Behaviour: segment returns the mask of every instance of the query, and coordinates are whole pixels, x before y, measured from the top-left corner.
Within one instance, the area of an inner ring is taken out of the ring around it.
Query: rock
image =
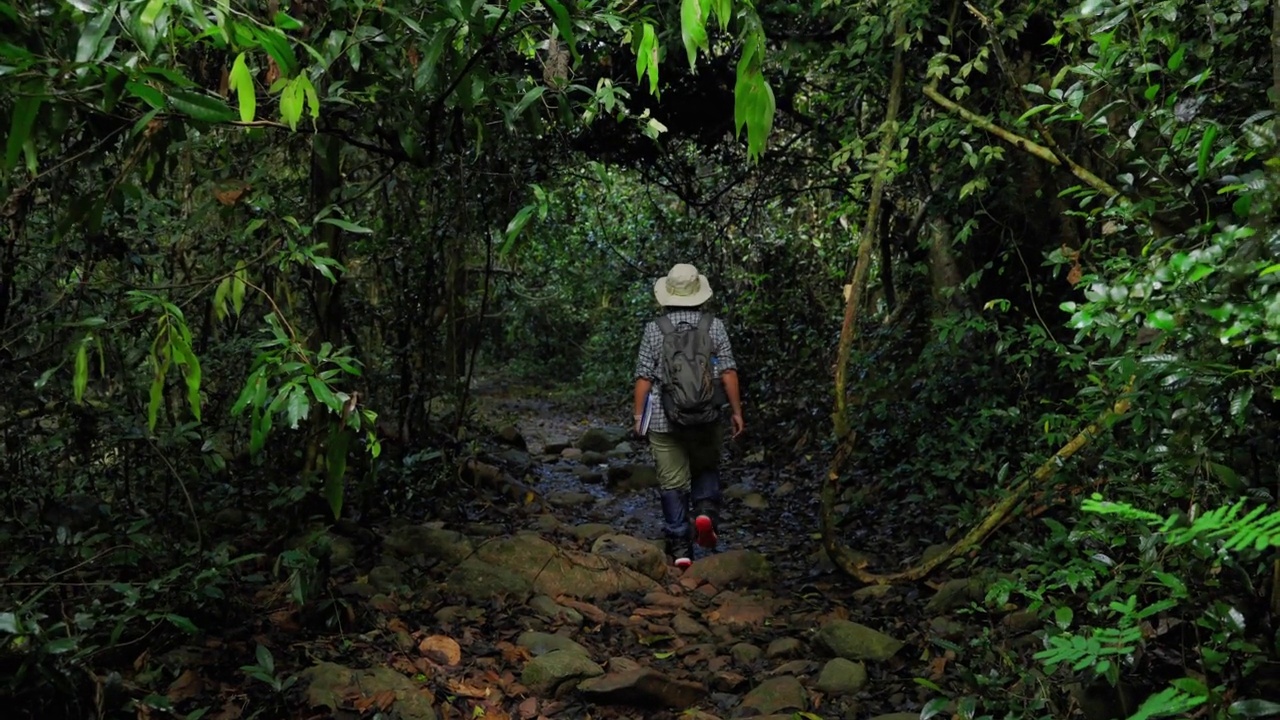
[[[595,503],[596,497],[590,493],[569,491],[557,491],[548,494],[543,498],[550,504],[557,507],[573,507]]]
[[[342,585],[339,589],[340,593],[345,596],[361,598],[367,600],[378,594],[378,590],[366,582],[354,582]]]
[[[529,650],[530,654],[536,657],[555,651],[575,652],[586,657],[590,657],[589,651],[583,646],[572,639],[564,635],[532,631],[526,631],[518,637],[516,644]]]
[[[402,585],[402,580],[401,573],[396,569],[387,565],[379,565],[370,570],[368,577],[370,585],[382,592],[390,593]]]
[[[309,550],[314,546],[327,546],[331,565],[334,569],[349,565],[354,561],[356,554],[355,543],[349,538],[327,530],[321,530],[317,532],[302,534],[290,540],[287,546],[291,549]]]
[[[528,601],[528,606],[540,616],[549,620],[557,620],[574,625],[581,625],[583,621],[582,614],[572,608],[568,608],[556,603],[554,599],[546,595],[536,595]]]
[[[631,444],[624,441],[617,444],[609,453],[611,457],[624,457],[635,452]]]
[[[561,441],[546,443],[543,447],[543,453],[547,455],[552,455],[557,456],[562,454],[564,450],[569,449],[572,447],[570,443]]]
[[[770,659],[786,657],[793,657],[800,654],[803,648],[802,642],[795,638],[784,637],[775,639],[770,643],[765,652],[765,656]]]
[[[768,508],[768,502],[763,495],[757,492],[750,492],[741,500],[744,506],[752,509],[761,510]]]
[[[610,467],[608,475],[611,490],[616,493],[623,493],[655,488],[659,485],[656,467],[650,465],[636,464]]]
[[[522,477],[530,471],[533,465],[533,461],[530,455],[523,450],[511,449],[499,453],[497,457],[498,461],[509,469],[514,476],[518,477]]]
[[[569,447],[562,450],[560,454],[561,457],[566,460],[575,461],[581,458],[583,453],[579,448]]]
[[[587,541],[593,541],[602,536],[608,534],[613,533],[613,528],[609,525],[601,523],[585,523],[568,529],[568,532],[580,540]]]
[[[868,684],[868,675],[864,664],[854,662],[844,658],[833,658],[824,665],[814,685],[816,689],[831,695],[853,694],[861,690]]]
[[[431,703],[432,697],[428,691],[394,670],[384,667],[356,670],[328,662],[321,662],[301,672],[298,677],[306,686],[305,698],[310,708],[326,707],[333,714],[360,713],[372,698],[391,699],[390,707],[385,708],[386,713],[407,720],[436,720],[437,716]]]
[[[657,583],[650,578],[602,556],[571,550],[563,550],[544,538],[534,535],[519,535],[489,541],[477,547],[475,558],[493,567],[504,568],[508,573],[523,579],[522,586],[553,597],[564,596],[598,599],[629,592],[647,592],[658,588]]]
[[[716,648],[715,644],[705,643],[697,643],[680,648],[676,653],[686,667],[693,667],[705,665],[715,656]]]
[[[765,681],[754,688],[744,697],[735,715],[739,717],[748,717],[754,715],[770,715],[788,711],[804,712],[808,706],[808,695],[795,676],[779,676]]]
[[[932,614],[940,614],[950,612],[967,605],[972,601],[981,601],[985,594],[985,588],[983,583],[977,579],[965,578],[957,578],[947,582],[938,590],[925,607],[925,612]]]
[[[388,533],[383,542],[383,550],[397,557],[409,558],[420,554],[428,560],[438,558],[444,562],[452,564],[461,562],[473,553],[472,542],[464,535],[456,531],[413,525],[405,525],[397,528]]]
[[[707,614],[706,619],[709,623],[734,628],[746,626],[762,626],[775,614],[777,602],[769,597],[760,597],[740,596],[734,593],[725,593],[720,605],[714,610]]]
[[[1014,612],[1006,616],[1002,620],[1002,625],[1013,633],[1018,634],[1032,632],[1038,629],[1042,626],[1043,622],[1036,613],[1024,610]]]
[[[487,484],[496,482],[503,474],[500,468],[490,464],[472,458],[465,461],[462,465],[462,475],[464,479],[471,480],[476,480]]]
[[[797,659],[785,663],[777,667],[766,673],[768,676],[787,675],[798,676],[811,674],[817,668],[817,664],[808,660]]]
[[[608,459],[604,453],[590,450],[584,450],[580,458],[581,463],[586,466],[594,466],[606,464]]]
[[[698,703],[706,693],[704,686],[693,682],[674,679],[654,669],[641,667],[635,669],[612,673],[603,676],[585,680],[577,686],[587,699],[599,704],[622,704],[646,707],[663,707],[677,709],[687,708]]]
[[[746,678],[739,673],[725,670],[721,670],[712,672],[710,684],[715,690],[722,692],[731,693],[738,691],[746,682]]]
[[[695,561],[684,573],[682,579],[704,581],[720,588],[735,586],[766,586],[771,582],[772,574],[767,558],[755,551],[743,549],[734,549],[710,555]]]
[[[584,655],[573,651],[555,650],[531,659],[525,666],[521,675],[521,683],[538,695],[554,696],[561,686],[587,678],[596,677],[604,674],[604,669]]]
[[[463,530],[467,535],[471,536],[487,538],[501,536],[506,532],[503,526],[489,523],[473,522],[463,525]]]
[[[501,428],[497,435],[496,440],[502,443],[513,447],[523,451],[528,449],[526,440],[517,428],[511,425],[508,425]]]
[[[932,633],[945,639],[952,640],[963,637],[968,633],[968,629],[966,625],[948,616],[940,616],[932,619],[930,622],[929,628]]]
[[[466,619],[471,619],[475,609],[465,607],[456,605],[449,605],[441,608],[435,612],[433,616],[437,622],[443,625]]]
[[[473,601],[481,601],[505,595],[524,595],[530,591],[531,585],[527,578],[505,567],[487,562],[477,557],[472,557],[465,560],[454,568],[445,579],[444,591],[459,594]]]
[[[874,716],[871,720],[919,720],[920,714],[918,713],[902,712],[891,713]]]
[[[583,451],[592,451],[603,453],[613,449],[622,438],[602,428],[590,428],[582,434],[576,444],[577,448]]]
[[[597,538],[593,544],[591,552],[614,560],[620,564],[656,580],[665,578],[667,570],[664,552],[652,543],[628,535],[616,534],[606,534]]]
[[[579,612],[585,619],[597,624],[603,624],[617,618],[615,618],[597,606],[587,602],[566,597],[557,597],[556,600],[561,605]]]
[[[732,500],[741,500],[752,491],[745,484],[737,483],[724,488],[721,492],[724,498]]]
[[[605,475],[598,470],[588,466],[583,465],[579,465],[574,467],[572,472],[581,482],[589,484],[599,484],[605,481]]]
[[[654,607],[678,609],[686,609],[691,607],[691,603],[688,599],[676,596],[663,591],[655,591],[646,594],[643,600],[645,605]]]
[[[748,667],[760,660],[763,655],[763,651],[757,646],[749,643],[742,642],[736,644],[730,649],[730,653],[734,660],[739,666]]]
[[[782,498],[786,497],[794,493],[796,487],[794,483],[790,481],[788,481],[779,485],[774,489],[773,493],[775,497]]]
[[[683,613],[679,613],[672,619],[672,626],[676,633],[680,635],[698,637],[709,634],[707,628],[688,615]]]
[[[620,673],[639,669],[642,667],[636,660],[626,657],[611,657],[607,664],[607,669],[609,673]]]
[[[533,529],[540,533],[549,534],[557,531],[562,528],[562,523],[557,517],[549,513],[544,513],[537,518],[533,524]]]
[[[852,593],[852,597],[861,601],[884,598],[889,595],[893,594],[895,590],[893,586],[889,585],[871,585],[866,587],[860,588]]]
[[[817,642],[836,656],[851,660],[869,660],[880,661],[887,660],[903,648],[903,643],[883,633],[863,625],[845,620],[832,620],[821,627],[816,636]]]

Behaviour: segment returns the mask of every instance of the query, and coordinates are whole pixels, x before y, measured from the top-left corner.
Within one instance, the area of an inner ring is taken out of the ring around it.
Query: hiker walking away
[[[640,345],[635,375],[634,400],[635,434],[648,435],[658,474],[667,550],[675,565],[683,570],[692,563],[692,542],[711,550],[718,544],[716,532],[721,495],[719,468],[725,410],[729,407],[733,438],[744,430],[736,365],[724,323],[702,308],[713,292],[706,278],[691,264],[678,264],[655,282],[654,293],[664,312],[646,325]],[[690,529],[690,509],[694,520]]]

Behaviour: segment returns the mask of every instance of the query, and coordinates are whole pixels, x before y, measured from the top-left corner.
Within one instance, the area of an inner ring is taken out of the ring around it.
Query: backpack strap
[[[669,334],[675,331],[675,326],[667,316],[663,315],[656,318],[656,323],[661,332],[665,335]]]
[[[698,326],[699,330],[710,334],[710,330],[715,317],[711,313],[703,312],[700,315]]]

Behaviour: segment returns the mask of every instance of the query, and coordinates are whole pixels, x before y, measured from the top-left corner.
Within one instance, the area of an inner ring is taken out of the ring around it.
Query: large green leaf
[[[708,39],[706,28],[707,15],[705,0],[682,0],[681,7],[681,32],[682,40],[687,52],[690,68],[695,66],[698,49],[708,48]]]
[[[256,87],[252,76],[247,66],[245,53],[241,52],[237,55],[229,75],[229,88],[236,93],[237,97],[241,122],[248,123],[253,121],[256,113]]]
[[[99,49],[115,15],[117,3],[109,3],[88,20],[83,29],[77,44],[75,59],[77,63],[86,63],[99,59]]]
[[[32,94],[19,97],[15,100],[9,135],[6,143],[5,166],[5,172],[11,172],[16,165],[24,146],[30,138],[33,126],[43,100],[41,96]]]
[[[346,469],[348,449],[352,435],[350,431],[339,425],[330,436],[326,457],[326,467],[327,471],[324,487],[325,498],[328,502],[335,519],[340,517],[343,505],[344,487],[344,478]]]
[[[169,100],[175,110],[182,114],[199,121],[213,123],[223,123],[233,121],[237,116],[228,105],[221,100],[211,96],[183,90],[174,90],[169,93]]]

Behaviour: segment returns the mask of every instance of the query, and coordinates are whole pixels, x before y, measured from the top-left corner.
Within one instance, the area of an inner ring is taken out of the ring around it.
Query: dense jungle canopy
[[[1280,4],[1254,0],[813,0],[471,0],[0,0],[0,388],[0,686],[7,718],[359,718],[1253,718],[1280,717],[1280,183]],[[639,330],[656,312],[652,282],[683,261],[709,276],[740,367],[747,432],[725,446],[726,546],[679,576],[657,551],[653,474],[644,440],[626,434]]]

